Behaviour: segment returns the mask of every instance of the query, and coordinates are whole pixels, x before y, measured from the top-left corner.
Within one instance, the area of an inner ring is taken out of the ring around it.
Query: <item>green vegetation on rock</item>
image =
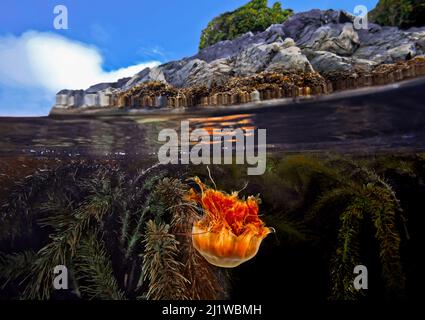
[[[425,0],[380,0],[375,9],[370,12],[370,19],[374,22],[386,26],[397,26],[403,28],[417,27],[425,25]]]
[[[256,32],[264,31],[268,27],[273,24],[282,23],[290,16],[294,13],[291,9],[282,9],[281,3],[276,1],[270,9],[268,6],[267,0],[252,0],[252,1],[232,12],[225,13],[213,19],[203,31],[201,37],[199,48],[202,49],[220,41],[233,39],[249,31]]]

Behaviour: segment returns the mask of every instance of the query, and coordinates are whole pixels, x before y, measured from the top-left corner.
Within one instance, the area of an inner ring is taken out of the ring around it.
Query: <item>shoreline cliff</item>
[[[353,16],[343,11],[325,10],[312,10],[296,14],[283,23],[270,26],[266,31],[255,33],[249,32],[233,40],[222,41],[201,50],[194,56],[177,61],[173,61],[153,68],[146,68],[130,78],[125,78],[113,83],[103,83],[94,85],[86,90],[62,90],[56,96],[56,103],[50,114],[83,113],[88,110],[128,110],[146,108],[181,108],[197,106],[221,106],[245,104],[274,99],[306,97],[332,93],[336,91],[387,84],[425,75],[425,27],[402,30],[396,27],[383,27],[370,22],[367,29],[355,30]]]

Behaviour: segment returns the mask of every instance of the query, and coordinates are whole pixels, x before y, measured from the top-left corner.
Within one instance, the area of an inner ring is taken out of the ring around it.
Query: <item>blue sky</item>
[[[112,1],[90,0],[0,0],[0,116],[15,115],[46,115],[53,104],[55,92],[64,87],[83,89],[93,81],[107,81],[134,73],[145,66],[177,59],[196,53],[201,31],[212,18],[223,12],[235,9],[249,0],[128,0]],[[296,13],[314,8],[327,9],[342,9],[352,12],[355,6],[360,4],[372,9],[379,0],[316,0],[312,1],[292,0],[281,1],[284,7],[292,8]],[[53,25],[54,15],[52,10],[59,4],[68,7],[69,30],[54,30]]]

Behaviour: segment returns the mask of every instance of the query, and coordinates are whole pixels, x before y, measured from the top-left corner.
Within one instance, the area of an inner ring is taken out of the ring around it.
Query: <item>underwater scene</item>
[[[46,77],[58,81],[61,91],[55,89],[49,109],[13,109],[5,96],[21,92],[3,79],[22,80],[12,71],[19,65],[25,69],[24,57],[10,53],[22,47],[15,40],[38,52],[53,52],[60,44],[66,58],[51,56],[55,70],[70,70],[83,60],[82,52],[95,50],[75,41],[69,45],[65,27],[49,35],[36,31],[6,39],[0,27],[0,164],[0,300],[134,300],[197,300],[260,303],[266,301],[279,303],[304,302],[318,304],[348,303],[359,304],[421,302],[425,296],[425,111],[425,11],[423,1],[406,1],[406,13],[393,12],[395,1],[367,1],[370,8],[368,25],[358,27],[368,16],[352,14],[347,8],[301,10],[292,2],[274,3],[256,0],[216,5],[207,1],[197,9],[221,13],[203,29],[197,55],[179,60],[166,54],[157,57],[161,62],[103,72],[99,77],[89,77],[88,65],[78,69],[78,79],[86,77],[86,82],[69,82],[74,73],[61,78],[52,70]],[[81,7],[69,3],[55,11],[51,19],[68,13],[81,12]],[[28,105],[36,106],[47,94],[32,96],[33,87],[24,87]],[[183,315],[190,311],[167,304],[161,315]],[[258,310],[244,305],[236,314],[255,315]],[[96,28],[96,35],[105,46],[109,37]],[[11,1],[0,7],[16,10]],[[216,313],[233,314],[224,308]]]
[[[278,294],[285,299],[299,299],[315,301],[352,300],[419,299],[425,279],[423,274],[424,218],[422,201],[425,194],[425,119],[420,104],[412,105],[404,97],[408,94],[411,99],[425,100],[424,80],[389,92],[328,101],[245,109],[244,114],[201,110],[173,115],[152,113],[144,115],[122,117],[94,116],[86,118],[3,119],[1,129],[1,254],[2,298],[47,299],[213,299],[274,298],[275,290],[264,290],[264,282],[284,289]],[[224,165],[160,164],[156,155],[158,132],[163,128],[179,128],[182,119],[189,119],[194,128],[246,127],[267,128],[267,159],[264,175],[247,175],[247,165],[228,164]],[[67,265],[70,281],[68,290],[56,291],[51,284],[56,276],[52,271],[57,265]],[[358,264],[368,267],[368,290],[355,290],[353,270]]]

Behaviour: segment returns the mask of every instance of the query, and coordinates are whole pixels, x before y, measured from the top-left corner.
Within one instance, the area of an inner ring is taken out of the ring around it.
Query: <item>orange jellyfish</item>
[[[246,200],[239,198],[237,192],[229,194],[207,187],[196,177],[195,182],[201,187],[201,193],[198,193],[191,189],[189,194],[189,198],[201,206],[205,214],[202,219],[194,222],[192,232],[192,242],[197,251],[210,263],[216,266],[228,268],[233,268],[253,258],[257,253],[262,241],[272,230],[266,227],[260,219],[258,215],[259,207],[259,199],[250,195]]]

